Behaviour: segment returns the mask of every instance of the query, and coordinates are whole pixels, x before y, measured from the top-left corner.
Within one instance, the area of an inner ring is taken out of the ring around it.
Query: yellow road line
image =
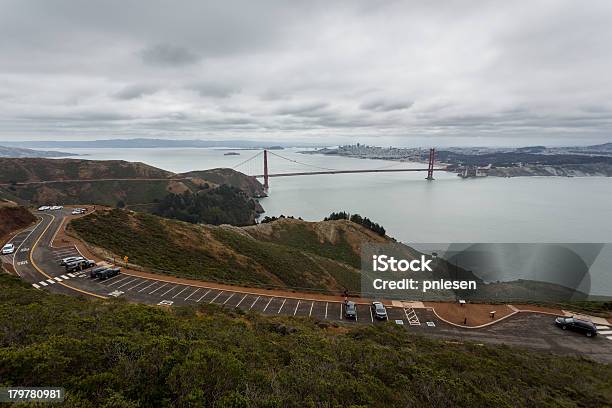
[[[48,214],[53,218],[49,224],[38,238],[31,248],[29,256],[31,265],[40,273],[50,279],[53,278],[46,273],[40,268],[36,264],[33,259],[33,253],[39,242],[53,223],[55,216],[51,214]],[[56,282],[59,284],[72,290],[91,296],[103,299],[108,299],[107,297],[90,292],[73,287],[62,282]]]

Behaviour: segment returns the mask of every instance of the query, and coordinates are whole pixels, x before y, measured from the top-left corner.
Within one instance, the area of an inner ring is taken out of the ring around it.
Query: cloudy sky
[[[518,143],[579,144],[612,140],[612,1],[447,1],[443,2],[355,0],[339,1],[157,1],[1,0],[0,5],[0,140],[73,139],[141,137],[323,141],[378,140],[405,144],[430,138],[437,140],[512,140]]]

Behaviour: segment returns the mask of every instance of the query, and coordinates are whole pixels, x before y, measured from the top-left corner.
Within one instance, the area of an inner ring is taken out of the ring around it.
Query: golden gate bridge
[[[428,165],[427,168],[389,168],[405,163],[400,162],[379,168],[367,169],[338,169],[328,168],[306,163],[293,159],[285,157],[272,151],[264,150],[243,161],[232,167],[234,169],[256,178],[263,178],[265,191],[269,190],[269,179],[276,177],[285,177],[315,175],[342,174],[369,173],[402,172],[427,172],[427,176],[425,179],[430,181],[434,180],[434,170],[445,170],[445,168],[435,168],[435,148],[429,149]],[[270,173],[268,164],[270,155],[271,156],[309,168],[311,171],[304,171],[277,173]],[[261,173],[260,160],[263,159],[263,173]]]

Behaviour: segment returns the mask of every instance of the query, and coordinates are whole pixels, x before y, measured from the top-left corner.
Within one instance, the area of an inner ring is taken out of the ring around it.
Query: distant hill
[[[217,168],[208,170],[185,172],[187,173],[181,173],[177,176],[192,178],[194,183],[213,183],[217,185],[226,184],[239,189],[254,197],[259,197],[265,195],[262,184],[253,177],[247,177],[243,174],[234,170],[227,168]]]
[[[32,158],[14,159],[0,158],[0,183],[15,182],[20,183],[44,181],[81,180],[108,179],[137,179],[170,178],[174,173],[141,163],[116,160],[100,161],[77,159],[40,159]]]
[[[37,205],[50,204],[95,204],[113,207],[133,207],[143,211],[153,212],[169,195],[189,193],[210,196],[210,200],[204,200],[212,205],[220,200],[228,200],[227,204],[220,205],[215,217],[205,218],[203,222],[238,220],[240,225],[253,223],[258,214],[263,211],[260,205],[251,198],[266,196],[263,187],[256,179],[230,169],[217,169],[181,174],[177,174],[144,164],[117,160],[101,161],[74,159],[37,159],[28,158],[14,159],[0,158],[0,197],[25,204]],[[217,194],[216,189],[224,185],[234,188],[222,190],[223,194]]]
[[[58,151],[47,151],[35,150],[26,148],[12,147],[0,146],[0,157],[9,158],[16,158],[31,157],[35,158],[40,157],[44,157],[48,158],[55,157],[78,156],[78,154],[64,152]]]

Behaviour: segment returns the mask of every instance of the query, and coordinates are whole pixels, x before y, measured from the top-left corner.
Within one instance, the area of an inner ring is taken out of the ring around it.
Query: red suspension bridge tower
[[[264,150],[263,154],[264,170],[264,184],[263,186],[266,193],[268,192],[269,188],[269,182],[268,161],[268,151]]]
[[[434,180],[433,174],[434,170],[435,154],[435,148],[431,148],[429,152],[429,158],[427,174],[426,180]]]

